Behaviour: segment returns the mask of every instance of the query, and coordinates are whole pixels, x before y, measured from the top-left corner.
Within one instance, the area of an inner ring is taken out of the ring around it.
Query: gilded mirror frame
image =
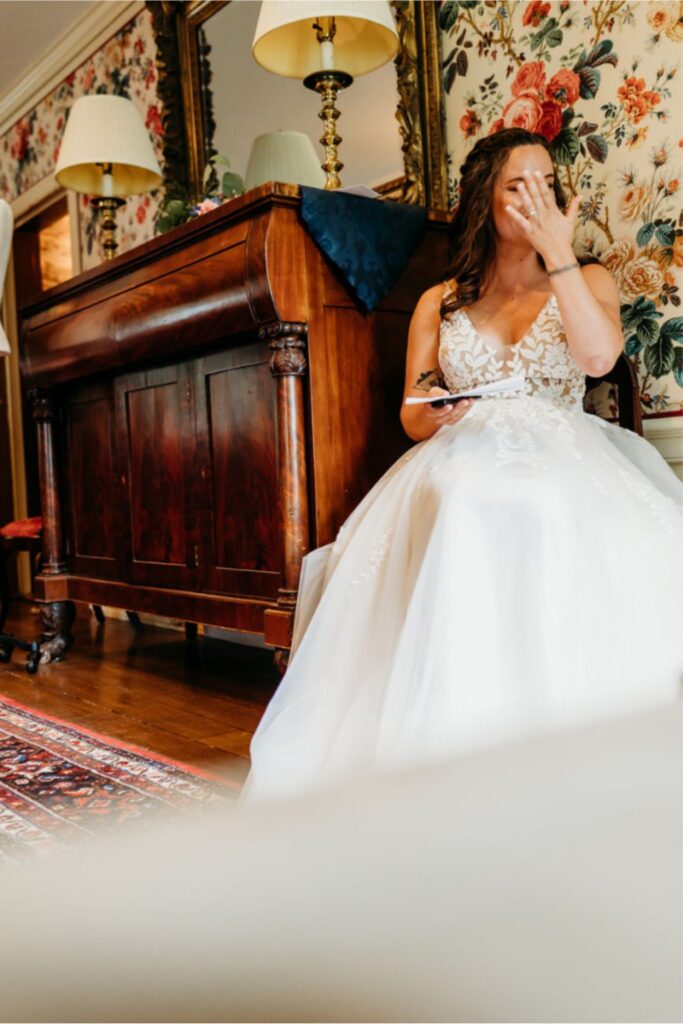
[[[438,4],[432,0],[391,0],[399,36],[399,49],[395,62],[399,100],[396,115],[401,136],[405,174],[376,188],[386,197],[441,210],[449,209],[444,106],[438,21]],[[158,50],[159,94],[163,107],[165,182],[166,198],[200,196],[206,157],[205,139],[211,136],[213,127],[210,91],[202,91],[202,66],[207,58],[201,47],[199,30],[203,23],[226,4],[229,0],[146,0],[151,11]]]

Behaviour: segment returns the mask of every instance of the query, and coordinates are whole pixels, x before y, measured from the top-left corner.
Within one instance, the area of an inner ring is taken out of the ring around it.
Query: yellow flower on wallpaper
[[[670,39],[677,42],[683,41],[683,3],[676,0],[669,2],[651,2],[647,4],[647,22],[656,33],[663,33]]]

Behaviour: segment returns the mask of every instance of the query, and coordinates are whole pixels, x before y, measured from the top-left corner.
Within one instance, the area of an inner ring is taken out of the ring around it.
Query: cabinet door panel
[[[174,366],[130,375],[117,381],[117,406],[124,477],[127,486],[130,529],[128,558],[131,580],[140,584],[194,587],[198,549],[196,545],[196,518],[193,507],[195,468],[191,384],[186,366]]]
[[[198,367],[198,429],[203,446],[204,471],[210,492],[206,497],[207,512],[212,515],[211,545],[206,557],[208,569],[206,583],[208,589],[224,593],[275,597],[279,586],[281,558],[278,519],[275,386],[262,345],[247,345],[203,359]]]
[[[64,447],[65,483],[69,499],[65,504],[68,514],[66,526],[67,557],[70,570],[78,574],[110,579],[118,577],[121,567],[119,538],[123,527],[121,514],[122,494],[115,470],[114,449],[114,410],[110,388],[92,386],[79,389],[64,402],[65,420]]]

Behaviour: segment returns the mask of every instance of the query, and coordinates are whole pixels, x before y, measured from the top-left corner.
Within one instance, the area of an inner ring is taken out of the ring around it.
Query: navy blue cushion
[[[393,287],[423,236],[427,221],[426,209],[417,206],[302,186],[301,216],[307,229],[320,248],[339,269],[348,285],[365,309],[370,312]]]

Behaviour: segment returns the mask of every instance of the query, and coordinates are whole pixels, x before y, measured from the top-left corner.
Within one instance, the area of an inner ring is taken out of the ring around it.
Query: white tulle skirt
[[[291,663],[254,736],[247,799],[284,798],[337,782],[350,774],[390,769],[488,746],[673,699],[683,674],[683,486],[655,449],[640,437],[583,412],[537,397],[480,400],[459,424],[443,428],[405,454],[373,488],[343,526],[335,543],[311,553],[304,561]]]

